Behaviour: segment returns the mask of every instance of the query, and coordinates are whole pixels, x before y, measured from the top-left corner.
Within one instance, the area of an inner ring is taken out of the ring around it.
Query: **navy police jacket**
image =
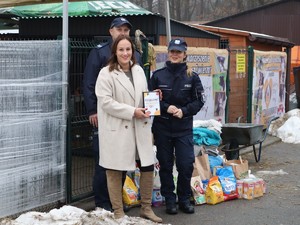
[[[154,72],[150,80],[149,87],[150,90],[160,89],[162,92],[162,99],[160,103],[161,111],[161,115],[154,117],[152,129],[153,133],[162,134],[172,137],[177,137],[192,134],[193,130],[193,116],[198,113],[204,104],[203,96],[204,92],[201,81],[198,75],[194,72],[190,75],[187,74],[187,67],[186,63],[178,63],[174,64],[167,60],[165,67]],[[180,119],[175,117],[166,111],[171,104],[182,110],[184,116]]]
[[[91,51],[87,59],[83,77],[83,93],[86,110],[86,114],[89,116],[97,113],[97,98],[95,94],[95,86],[98,75],[101,69],[106,66],[111,54],[112,39],[110,38],[108,42],[101,46],[100,45],[93,49]],[[141,56],[139,52],[135,50],[135,54],[136,62],[138,63],[142,66]]]

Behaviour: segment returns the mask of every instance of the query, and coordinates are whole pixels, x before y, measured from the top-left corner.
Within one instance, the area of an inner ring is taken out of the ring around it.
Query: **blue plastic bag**
[[[215,156],[209,155],[208,158],[209,156],[209,161],[211,173],[213,174],[213,170],[215,166],[221,166],[223,165],[223,161],[222,157],[218,155],[219,156]]]

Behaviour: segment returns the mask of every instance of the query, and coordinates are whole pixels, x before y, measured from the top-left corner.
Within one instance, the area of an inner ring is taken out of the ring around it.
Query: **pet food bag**
[[[213,205],[224,201],[224,197],[222,187],[218,179],[218,176],[214,176],[209,180],[208,185],[206,189],[205,195],[206,199],[206,203],[208,204],[212,204]]]

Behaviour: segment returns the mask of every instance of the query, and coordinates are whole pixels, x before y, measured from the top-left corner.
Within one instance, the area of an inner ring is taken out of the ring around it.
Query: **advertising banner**
[[[252,90],[253,90],[252,97],[252,122],[256,124],[266,124],[269,119],[275,116],[282,116],[285,112],[285,94],[286,90],[285,86],[286,78],[286,66],[287,56],[285,52],[273,52],[275,51],[266,52],[254,50],[254,64]]]
[[[206,102],[200,112],[196,115],[195,115],[194,119],[198,120],[202,120],[215,119],[221,123],[225,123],[225,110],[227,97],[226,94],[226,82],[228,67],[228,51],[224,49],[202,48],[192,47],[188,47],[187,54],[187,63],[189,68],[190,68],[198,74],[200,78],[204,88]],[[168,57],[167,54],[167,47],[163,46],[154,46],[156,53],[156,69],[163,67]]]

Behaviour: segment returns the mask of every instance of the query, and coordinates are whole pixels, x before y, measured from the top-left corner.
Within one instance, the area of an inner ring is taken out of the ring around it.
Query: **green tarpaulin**
[[[120,0],[116,1],[99,0],[97,1],[90,1],[68,2],[68,10],[69,16],[99,16],[108,15],[112,16],[117,15],[147,15],[152,13],[128,1],[124,1]],[[39,4],[13,7],[0,9],[0,14],[11,14],[22,17],[62,17],[63,9],[63,3],[51,3],[47,4]]]

